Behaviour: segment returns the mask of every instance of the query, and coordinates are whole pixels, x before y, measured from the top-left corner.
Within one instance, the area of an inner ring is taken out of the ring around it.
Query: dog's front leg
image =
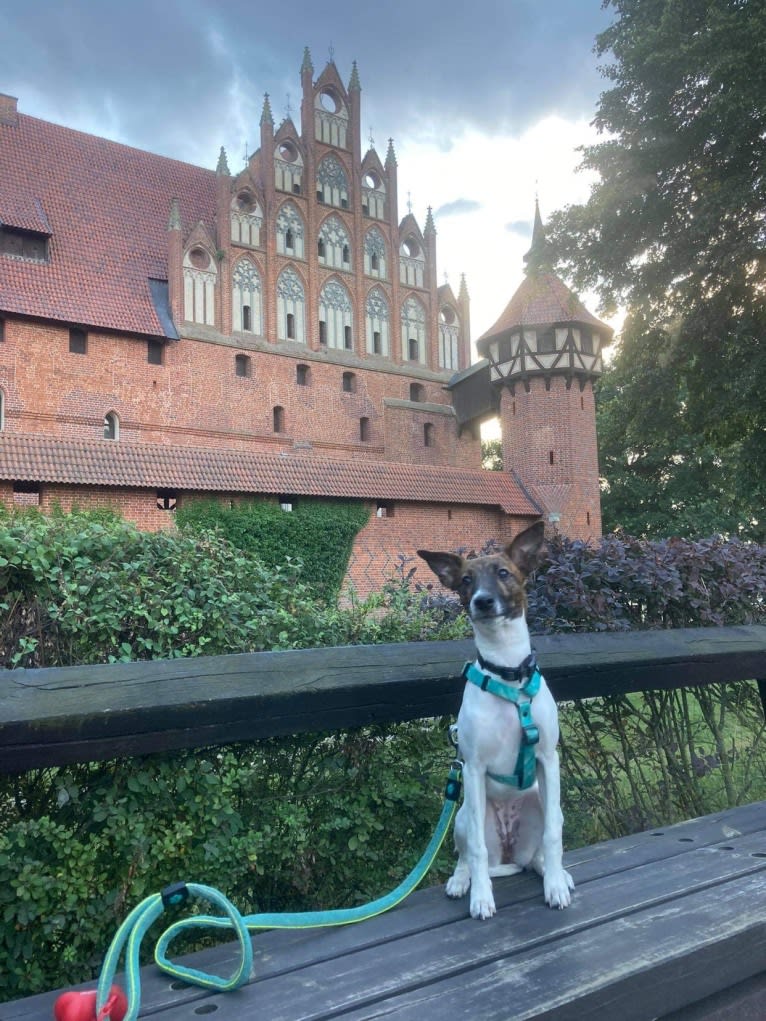
[[[495,907],[488,865],[488,853],[485,835],[486,797],[486,768],[466,762],[463,773],[465,822],[465,854],[470,874],[470,912],[473,918],[486,919],[495,914]]]
[[[536,770],[543,813],[543,837],[542,841],[543,863],[543,877],[545,900],[549,906],[561,909],[569,906],[574,885],[572,878],[563,867],[563,816],[560,806],[560,784],[559,761],[557,751],[553,750],[537,759]]]

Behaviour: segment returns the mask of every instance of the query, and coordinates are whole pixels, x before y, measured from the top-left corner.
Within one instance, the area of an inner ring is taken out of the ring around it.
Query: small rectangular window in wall
[[[41,495],[41,487],[39,482],[25,481],[14,481],[13,486],[13,501],[16,506],[29,507],[35,507],[40,505]]]
[[[3,342],[5,339],[5,320],[0,316],[0,342]]]
[[[83,355],[87,353],[87,335],[86,331],[80,328],[70,328],[69,333],[69,352]]]
[[[395,512],[395,506],[393,502],[389,501],[378,501],[376,508],[376,518],[390,518],[394,516]]]
[[[161,489],[156,492],[156,505],[158,509],[165,511],[175,511],[177,506],[177,493],[175,490]]]
[[[162,342],[151,339],[147,341],[147,360],[149,364],[158,365],[162,365],[164,358],[164,346]]]

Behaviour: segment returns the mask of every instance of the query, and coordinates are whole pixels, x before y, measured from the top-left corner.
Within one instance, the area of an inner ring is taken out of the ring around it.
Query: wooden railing
[[[454,713],[458,707],[463,684],[460,675],[464,661],[475,654],[471,640],[330,648],[77,667],[0,671],[0,772],[15,772],[40,767],[361,725],[375,721],[390,722]],[[657,631],[539,636],[534,642],[542,669],[557,700],[562,700],[755,679],[766,706],[766,625]]]

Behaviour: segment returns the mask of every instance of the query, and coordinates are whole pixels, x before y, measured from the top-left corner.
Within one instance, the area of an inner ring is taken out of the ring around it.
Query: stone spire
[[[305,45],[304,50],[303,59],[301,67],[301,74],[308,72],[309,74],[313,75],[314,70],[310,53],[309,47]]]
[[[432,213],[432,207],[429,205],[427,209],[427,215],[424,228],[424,235],[429,234],[435,235],[436,231]]]
[[[361,91],[361,87],[356,60],[354,60],[352,64],[352,71],[349,83],[348,90],[349,92],[354,91]]]
[[[216,170],[216,174],[221,175],[230,176],[230,170],[228,165],[226,152],[224,147],[221,146]]]
[[[465,273],[461,273],[461,277],[459,293],[458,297],[461,302],[469,298],[469,294],[468,292]]]
[[[260,125],[269,124],[273,130],[274,124],[274,120],[270,104],[269,94],[265,92],[263,107],[260,121]]]
[[[535,198],[535,211],[532,242],[530,248],[523,258],[526,264],[525,271],[529,276],[541,272],[551,270],[553,261],[550,243],[548,242],[540,213],[538,199]]]
[[[396,166],[397,162],[394,148],[393,139],[389,137],[388,146],[385,164],[387,168],[391,165]]]

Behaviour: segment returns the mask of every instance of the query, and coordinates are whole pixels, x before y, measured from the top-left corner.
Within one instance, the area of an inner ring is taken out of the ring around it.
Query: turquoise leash
[[[140,1007],[141,988],[140,971],[140,945],[148,930],[168,907],[183,904],[191,895],[221,908],[223,915],[197,915],[174,923],[160,936],[155,949],[155,961],[161,970],[174,978],[208,989],[220,992],[235,990],[248,981],[253,968],[253,952],[249,932],[264,929],[303,929],[350,924],[367,920],[391,909],[407,898],[421,882],[432,866],[453,820],[461,790],[461,763],[456,760],[451,767],[445,790],[445,802],[435,831],[425,851],[411,872],[394,890],[382,897],[354,908],[319,911],[252,914],[243,916],[229,900],[216,889],[200,884],[178,883],[146,898],[129,914],[117,931],[106,955],[99,980],[96,1004],[97,1016],[102,1021],[109,1015],[102,1013],[109,998],[117,968],[124,951],[128,1008],[123,1021],[136,1021]],[[238,965],[228,979],[171,962],[167,956],[168,945],[180,932],[198,928],[234,930],[241,950]]]

